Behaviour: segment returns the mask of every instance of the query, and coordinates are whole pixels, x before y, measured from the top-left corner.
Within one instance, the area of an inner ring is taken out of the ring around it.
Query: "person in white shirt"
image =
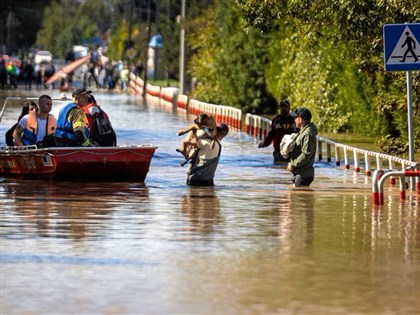
[[[50,96],[44,94],[39,97],[38,101],[39,111],[30,111],[27,115],[23,116],[13,133],[14,142],[16,146],[35,145],[42,142],[46,136],[50,135],[54,133],[56,128],[56,120],[54,116],[50,112],[52,108],[52,100]]]

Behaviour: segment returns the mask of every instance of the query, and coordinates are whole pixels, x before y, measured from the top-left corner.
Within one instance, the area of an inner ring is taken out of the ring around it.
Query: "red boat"
[[[109,147],[62,147],[40,148],[33,145],[22,147],[10,147],[6,146],[0,148],[0,176],[11,176],[24,178],[54,180],[71,181],[75,180],[84,181],[119,181],[144,182],[149,169],[152,158],[157,147],[149,145],[140,145]],[[0,113],[0,123],[8,103],[14,102],[21,103],[37,98],[15,97],[7,97]],[[73,100],[65,97],[52,100],[56,101],[68,102]]]
[[[101,147],[67,147],[45,148],[38,149],[36,146],[20,147],[5,147],[0,150],[0,176],[11,176],[25,178],[69,181],[73,180],[84,181],[119,181],[144,182],[150,166],[151,160],[157,147],[145,145],[139,146]]]

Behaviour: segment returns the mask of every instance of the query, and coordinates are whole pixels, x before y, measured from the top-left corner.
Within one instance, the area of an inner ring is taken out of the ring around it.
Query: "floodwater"
[[[139,97],[116,94],[97,94],[97,100],[109,114],[118,135],[120,144],[154,144],[158,147],[145,183],[88,183],[31,181],[0,178],[1,250],[1,315],[74,314],[370,314],[420,314],[420,196],[407,191],[407,200],[400,202],[397,187],[386,187],[384,207],[371,207],[371,178],[323,161],[316,163],[316,179],[309,189],[294,189],[290,183],[290,176],[283,166],[272,166],[271,148],[257,149],[257,141],[244,133],[232,130],[224,141],[221,161],[215,178],[216,186],[209,188],[194,188],[185,186],[186,170],[180,166],[181,156],[175,151],[181,139],[174,134],[193,119],[180,112],[154,105],[144,105]],[[7,108],[0,127],[1,143],[5,132],[18,116],[21,107]],[[52,112],[58,113],[57,103]]]

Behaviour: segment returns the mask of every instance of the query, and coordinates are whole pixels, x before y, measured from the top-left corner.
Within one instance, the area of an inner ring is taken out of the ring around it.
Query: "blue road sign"
[[[399,71],[420,70],[420,23],[409,23],[405,24],[387,24],[383,26],[384,40],[384,53],[385,71]]]
[[[163,46],[163,39],[162,35],[158,33],[158,34],[152,36],[152,37],[148,44],[149,46],[150,47],[154,49],[161,49]]]

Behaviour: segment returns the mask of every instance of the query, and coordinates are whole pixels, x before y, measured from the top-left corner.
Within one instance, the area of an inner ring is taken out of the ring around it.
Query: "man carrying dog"
[[[215,139],[213,140],[209,138],[204,138],[196,140],[191,140],[190,144],[198,148],[198,153],[195,158],[191,163],[188,169],[187,185],[194,186],[214,186],[214,180],[213,180],[220,158],[222,148],[221,141],[229,132],[229,126],[223,123],[217,124],[217,133]],[[215,143],[212,145],[212,140]]]

